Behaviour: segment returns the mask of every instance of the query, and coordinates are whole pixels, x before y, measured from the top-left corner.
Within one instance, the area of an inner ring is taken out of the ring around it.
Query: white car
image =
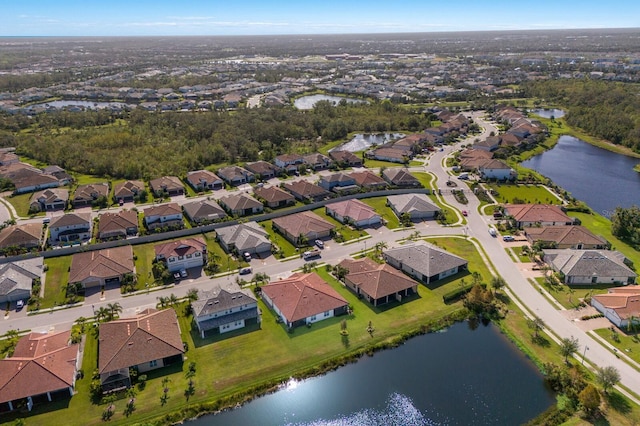
[[[22,300],[18,300],[16,303],[16,310],[19,311],[24,307],[24,301]]]
[[[323,249],[324,247],[324,242],[322,240],[316,239],[315,241],[315,245],[319,248]]]
[[[239,270],[239,274],[242,275],[244,275],[252,273],[252,268],[250,267],[244,267]]]

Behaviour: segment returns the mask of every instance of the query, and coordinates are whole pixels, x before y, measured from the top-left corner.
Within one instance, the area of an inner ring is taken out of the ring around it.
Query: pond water
[[[361,103],[366,101],[359,99],[344,97],[320,94],[311,95],[305,96],[298,98],[294,101],[294,106],[301,110],[308,110],[313,109],[314,105],[318,102],[324,100],[331,101],[334,105],[339,103],[340,101],[345,100],[351,103]]]
[[[550,119],[552,117],[556,118],[560,118],[564,116],[566,114],[564,110],[560,109],[533,109],[529,111],[534,114],[538,115],[544,118]]]
[[[445,425],[510,425],[521,424],[536,416],[554,403],[554,396],[544,385],[542,376],[531,362],[491,324],[472,330],[468,323],[458,323],[444,332],[415,337],[396,349],[383,351],[320,377],[298,382],[293,381],[280,391],[257,399],[237,409],[203,417],[190,423],[195,426],[214,425],[295,425],[302,426]]]
[[[599,214],[609,217],[617,206],[628,207],[635,205],[640,206],[640,173],[633,170],[634,165],[640,163],[640,159],[619,154],[591,145],[586,142],[571,136],[561,136],[555,147],[522,163],[524,167],[536,170],[570,193],[576,198],[583,201]]]
[[[401,133],[381,133],[377,134],[357,134],[349,141],[330,150],[341,150],[353,152],[361,151],[373,146],[380,145],[404,137],[405,135]]]
[[[58,100],[56,101],[52,101],[36,105],[34,106],[47,106],[56,108],[60,108],[72,106],[76,106],[88,109],[98,109],[111,107],[115,106],[120,107],[131,107],[133,106],[124,103],[118,102],[93,102],[89,101],[69,100]]]

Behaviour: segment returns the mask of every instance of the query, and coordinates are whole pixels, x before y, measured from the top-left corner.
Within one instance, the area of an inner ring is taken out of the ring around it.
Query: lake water
[[[320,94],[311,95],[305,96],[298,98],[294,101],[294,106],[301,110],[308,110],[313,109],[314,105],[318,102],[324,100],[331,101],[334,105],[339,103],[340,101],[344,100],[351,103],[361,103],[366,101],[359,99],[344,97],[335,96]]]
[[[93,102],[89,101],[67,100],[58,100],[56,101],[52,101],[36,105],[34,106],[47,106],[57,108],[61,108],[71,106],[77,106],[82,107],[88,109],[98,109],[112,107],[112,106],[123,107],[127,106],[129,107],[133,107],[132,105],[128,105],[124,103],[118,102]]]
[[[544,118],[550,119],[552,117],[556,118],[560,118],[564,116],[566,114],[564,110],[560,109],[533,109],[529,111],[534,114],[538,115]]]
[[[616,206],[627,207],[634,205],[640,206],[640,173],[633,170],[634,165],[640,163],[640,159],[622,155],[596,147],[572,136],[561,136],[554,148],[530,159],[521,164],[525,167],[534,169],[550,179],[555,183],[571,193],[574,197],[587,203],[594,211],[605,216],[609,217]]]
[[[405,135],[401,133],[383,133],[379,134],[357,134],[349,141],[330,150],[341,150],[353,152],[361,151],[373,146],[380,145],[404,137]]]
[[[226,425],[366,426],[381,425],[423,426],[440,425],[512,425],[521,424],[538,415],[554,403],[554,396],[544,385],[542,376],[531,362],[491,324],[471,330],[468,323],[459,323],[442,333],[435,333],[413,338],[399,348],[383,351],[325,375],[299,382],[292,382],[280,391],[257,399],[235,410],[205,416],[188,424],[193,426]]]

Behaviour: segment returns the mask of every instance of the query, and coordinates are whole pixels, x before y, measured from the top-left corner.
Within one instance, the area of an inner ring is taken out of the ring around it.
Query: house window
[[[178,260],[183,260],[184,258],[184,256],[180,256],[179,255]]]
[[[191,256],[193,255],[189,254],[186,256],[188,260],[189,259],[193,257]]]
[[[196,252],[195,255],[195,257],[200,257],[201,255],[201,253],[200,252]]]
[[[325,313],[324,311],[324,317],[329,317],[331,312],[330,311],[326,311]]]
[[[175,262],[176,260],[175,258],[171,257],[167,260],[170,262]]]
[[[157,367],[158,363],[157,364],[157,360],[153,360],[149,362],[149,367],[152,368]]]

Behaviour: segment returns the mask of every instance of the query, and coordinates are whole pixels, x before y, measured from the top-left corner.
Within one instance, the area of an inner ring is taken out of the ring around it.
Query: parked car
[[[187,273],[186,269],[182,268],[179,272],[181,278],[186,278],[188,277],[188,273]]]
[[[24,306],[24,301],[22,300],[18,300],[16,303],[16,311],[20,311]]]
[[[511,242],[515,241],[514,237],[510,235],[507,235],[503,236],[503,241],[507,242]]]
[[[252,273],[252,268],[250,267],[244,267],[240,269],[239,272],[240,275],[244,275]]]
[[[319,248],[323,249],[324,247],[324,242],[322,240],[316,239],[315,241],[315,245]]]
[[[252,260],[252,257],[250,253],[248,252],[244,252],[243,255],[243,259],[248,262]]]

